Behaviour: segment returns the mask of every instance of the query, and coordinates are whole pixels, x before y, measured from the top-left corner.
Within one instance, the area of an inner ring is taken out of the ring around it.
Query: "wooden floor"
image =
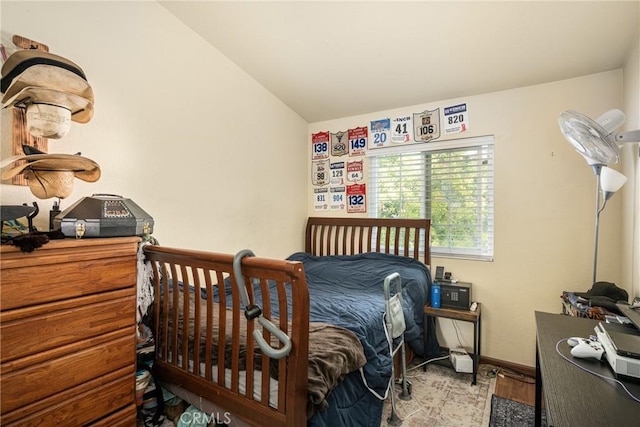
[[[496,381],[495,391],[494,394],[498,396],[533,406],[535,403],[535,379],[515,372],[501,369],[498,373]]]

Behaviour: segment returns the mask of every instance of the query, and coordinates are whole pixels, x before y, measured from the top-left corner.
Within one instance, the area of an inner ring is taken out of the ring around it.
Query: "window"
[[[369,211],[371,216],[382,218],[431,218],[431,250],[433,256],[458,257],[490,260],[493,256],[493,190],[493,136],[398,147],[370,152],[369,179]]]

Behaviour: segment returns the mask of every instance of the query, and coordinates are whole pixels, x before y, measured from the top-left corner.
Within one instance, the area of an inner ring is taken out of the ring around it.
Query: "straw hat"
[[[7,180],[23,172],[29,182],[29,186],[33,194],[40,199],[45,199],[53,197],[66,198],[72,193],[74,177],[87,182],[96,182],[100,177],[100,166],[92,160],[79,155],[57,154],[47,154],[28,146],[22,146],[27,154],[22,156],[15,156],[7,159],[2,162],[1,176],[2,180]]]
[[[31,104],[44,104],[49,105],[70,111],[72,121],[83,123],[90,121],[93,115],[93,106],[94,98],[93,91],[87,80],[85,75],[81,68],[66,58],[46,52],[32,49],[18,50],[9,57],[2,67],[2,76],[0,87],[3,94],[2,101],[2,108],[14,105],[19,106],[27,106]]]

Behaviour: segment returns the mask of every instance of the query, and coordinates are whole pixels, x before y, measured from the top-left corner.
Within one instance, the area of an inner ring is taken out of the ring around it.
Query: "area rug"
[[[491,411],[489,427],[533,427],[535,423],[535,407],[507,399],[492,394],[491,405]],[[547,426],[545,414],[543,410],[542,415],[542,426]]]
[[[421,368],[410,371],[408,377],[412,386],[411,400],[406,401],[399,399],[400,386],[396,386],[396,411],[398,416],[402,421],[402,427],[422,427],[429,426],[446,427],[473,426],[484,427],[489,426],[491,397],[495,389],[495,379],[487,374],[493,367],[480,365],[476,385],[471,385],[472,374],[458,373],[450,367],[433,364],[429,364],[425,373]],[[390,398],[387,398],[384,404],[381,426],[388,426],[387,420],[391,412]]]

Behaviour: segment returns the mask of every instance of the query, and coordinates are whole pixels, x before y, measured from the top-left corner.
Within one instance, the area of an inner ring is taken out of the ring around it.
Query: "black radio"
[[[471,292],[471,283],[458,282],[456,283],[440,283],[441,287],[441,307],[460,309],[469,310],[472,301]]]

